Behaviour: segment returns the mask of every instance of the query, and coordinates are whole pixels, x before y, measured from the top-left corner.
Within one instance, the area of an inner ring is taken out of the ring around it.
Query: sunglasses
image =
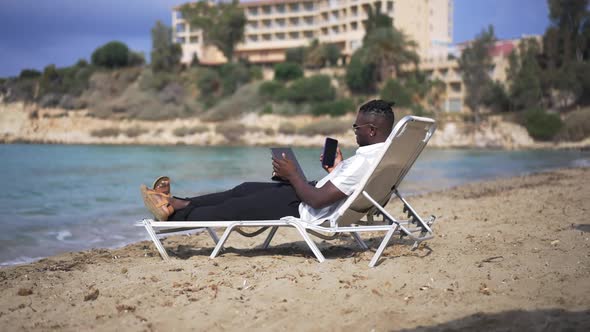
[[[374,128],[378,128],[372,124],[368,123],[368,124],[359,125],[355,124],[352,125],[352,130],[356,132],[358,129],[359,128],[366,126],[370,126]]]

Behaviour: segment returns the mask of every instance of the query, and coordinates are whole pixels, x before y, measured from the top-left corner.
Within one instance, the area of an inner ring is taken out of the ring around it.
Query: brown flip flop
[[[155,191],[142,184],[140,187],[140,189],[144,203],[146,207],[154,216],[157,220],[162,221],[166,221],[170,215],[174,212],[174,208],[169,204],[170,195],[158,192]]]
[[[153,183],[152,188],[155,192],[162,193],[168,195],[170,194],[170,178],[167,176],[159,176]]]

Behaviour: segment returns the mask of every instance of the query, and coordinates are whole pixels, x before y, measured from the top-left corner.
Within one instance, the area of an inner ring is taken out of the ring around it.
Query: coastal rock
[[[71,144],[125,144],[217,146],[221,145],[276,146],[323,146],[324,135],[305,136],[296,134],[286,134],[280,131],[281,126],[287,124],[294,128],[301,128],[319,121],[332,121],[328,117],[320,118],[307,115],[291,116],[287,117],[274,114],[259,114],[249,113],[234,121],[245,129],[238,140],[227,139],[236,135],[226,135],[216,130],[222,123],[204,122],[197,118],[178,119],[162,121],[152,121],[108,119],[101,119],[89,116],[87,110],[67,110],[59,108],[41,108],[37,105],[18,103],[0,103],[0,142],[7,143],[21,142]],[[448,122],[441,124],[429,143],[429,147],[446,148],[497,148],[510,149],[533,148],[578,148],[590,145],[588,140],[574,144],[570,143],[536,143],[528,134],[525,128],[513,123],[505,122],[498,118],[491,118],[477,126],[458,122]],[[339,140],[340,145],[344,147],[356,147],[355,137],[348,132],[330,135]],[[338,121],[354,123],[354,115],[350,114]]]

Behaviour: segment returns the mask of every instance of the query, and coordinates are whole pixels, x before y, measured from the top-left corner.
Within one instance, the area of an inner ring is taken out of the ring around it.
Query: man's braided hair
[[[377,116],[381,117],[386,120],[390,121],[392,125],[394,122],[394,114],[392,108],[395,103],[382,100],[372,100],[360,106],[359,112],[368,115]]]

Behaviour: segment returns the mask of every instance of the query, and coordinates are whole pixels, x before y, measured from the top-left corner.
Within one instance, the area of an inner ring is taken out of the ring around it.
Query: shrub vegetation
[[[537,108],[532,108],[524,112],[525,126],[529,134],[535,139],[545,141],[551,140],[559,131],[563,125],[563,123],[558,114],[546,113],[543,109]]]

